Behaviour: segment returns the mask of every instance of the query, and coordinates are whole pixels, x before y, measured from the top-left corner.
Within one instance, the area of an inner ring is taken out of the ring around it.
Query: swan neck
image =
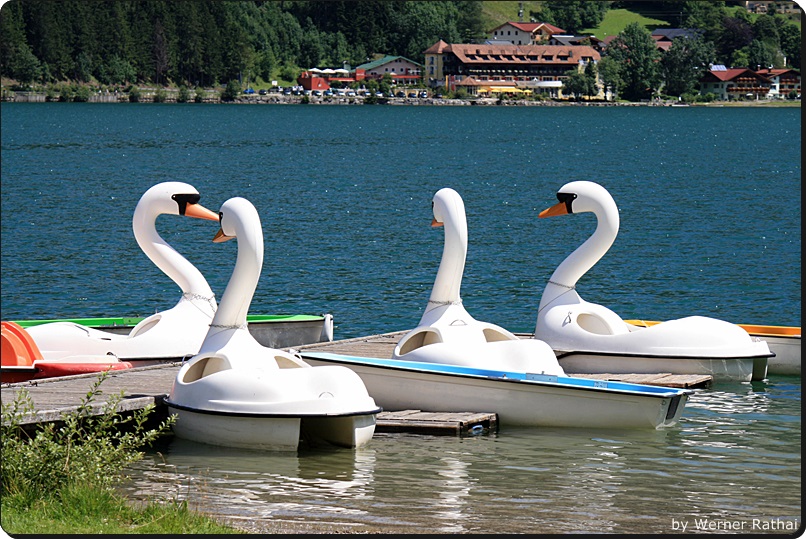
[[[559,285],[552,287],[560,291],[565,287],[570,288],[575,287],[579,279],[597,263],[611,247],[617,235],[619,227],[618,209],[614,208],[602,208],[594,212],[597,218],[597,226],[593,234],[561,263],[551,276],[550,281]],[[546,289],[552,288],[550,283]]]
[[[238,244],[238,251],[235,266],[228,284],[218,306],[212,325],[220,327],[246,327],[246,318],[261,274],[263,261],[263,242],[262,233],[256,234],[239,234],[237,238]]]
[[[133,231],[136,240],[141,249],[158,268],[179,286],[184,294],[193,294],[206,297],[212,297],[213,293],[205,278],[198,269],[164,240],[156,230],[156,215],[151,214],[139,204],[135,211],[133,221]]]
[[[445,236],[442,256],[426,311],[442,305],[461,303],[460,291],[466,258],[468,238],[466,220],[464,218],[455,220],[445,220],[444,229]]]

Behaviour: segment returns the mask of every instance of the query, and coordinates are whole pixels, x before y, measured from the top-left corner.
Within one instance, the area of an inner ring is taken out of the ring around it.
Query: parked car
[[[406,93],[403,91],[399,91],[395,94],[395,96],[400,98],[404,98],[406,97]]]
[[[424,91],[424,90],[420,92],[419,97],[422,98],[427,98],[428,96],[428,95],[427,91]]]
[[[346,93],[346,95],[350,97],[354,97],[356,96],[356,92],[352,89],[348,89]]]
[[[263,89],[260,89],[258,93],[260,94],[258,95],[264,96],[262,95],[267,95],[267,90]]]
[[[255,90],[253,88],[249,87],[242,92],[245,94],[254,94],[255,92]]]
[[[409,92],[408,97],[411,98],[417,98],[418,96],[417,92]]]

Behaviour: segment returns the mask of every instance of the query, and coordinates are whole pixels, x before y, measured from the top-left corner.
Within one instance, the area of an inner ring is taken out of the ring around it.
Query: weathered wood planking
[[[475,432],[495,432],[498,427],[498,418],[496,413],[468,412],[425,412],[418,410],[405,410],[401,411],[381,412],[376,418],[376,432],[409,432],[421,434],[452,434],[457,435]]]

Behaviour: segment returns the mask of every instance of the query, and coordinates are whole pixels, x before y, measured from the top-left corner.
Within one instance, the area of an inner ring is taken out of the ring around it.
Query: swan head
[[[463,201],[460,195],[454,190],[450,188],[441,188],[434,196],[432,200],[432,207],[433,215],[432,226],[437,227],[444,226],[445,222],[458,223],[465,221],[465,209]]]
[[[191,217],[215,221],[219,220],[218,214],[202,206],[199,202],[201,197],[196,188],[184,182],[162,182],[151,187],[142,195],[135,210],[135,226],[140,216],[144,221],[149,220],[153,222],[157,216],[165,214]]]
[[[246,241],[250,237],[258,237],[262,239],[262,230],[259,215],[253,204],[246,199],[241,197],[233,197],[224,202],[220,210],[218,219],[220,224],[220,229],[214,237],[213,242],[219,243],[224,242],[237,237],[241,241]]]
[[[574,181],[566,184],[559,189],[557,193],[558,203],[544,210],[539,214],[539,218],[577,213],[592,212],[599,216],[606,217],[617,226],[619,220],[617,207],[612,197],[604,187],[594,182],[588,181]]]

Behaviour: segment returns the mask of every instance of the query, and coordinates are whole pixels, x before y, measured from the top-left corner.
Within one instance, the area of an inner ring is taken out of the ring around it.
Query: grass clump
[[[144,455],[141,450],[169,431],[176,418],[171,416],[152,429],[147,427],[146,421],[154,409],[154,404],[125,416],[116,411],[124,393],[109,398],[104,405],[94,404],[108,373],[102,373],[76,409],[63,415],[60,424],[49,423],[30,432],[22,428],[22,420],[35,409],[28,391],[22,390],[12,402],[2,404],[2,424],[0,428],[0,454],[3,462],[0,471],[0,524],[7,533],[234,533],[233,529],[218,524],[208,517],[189,511],[186,502],[167,501],[135,506],[114,491],[114,486],[124,478],[123,472],[126,466],[141,459]]]

